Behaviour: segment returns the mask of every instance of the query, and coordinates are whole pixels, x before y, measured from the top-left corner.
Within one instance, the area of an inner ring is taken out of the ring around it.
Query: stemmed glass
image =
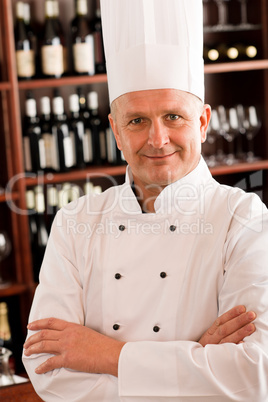
[[[241,10],[241,20],[240,25],[244,27],[245,27],[249,25],[248,20],[247,6],[248,0],[238,0],[240,4]]]
[[[228,2],[231,0],[213,0],[217,3],[218,9],[218,20],[217,27],[221,29],[228,25]]]
[[[259,158],[255,156],[254,150],[254,146],[253,141],[256,135],[260,129],[261,127],[261,122],[257,115],[257,112],[255,106],[250,106],[247,111],[247,118],[244,123],[244,124],[246,131],[246,136],[248,144],[248,151],[246,155],[246,161],[248,162],[252,162],[258,160]]]
[[[218,111],[219,111],[220,123],[222,129],[222,133],[223,137],[228,143],[229,151],[223,162],[228,165],[232,165],[238,162],[238,160],[235,155],[234,142],[235,138],[239,135],[239,126],[237,113],[235,108],[231,108],[227,110],[224,106],[219,106]]]
[[[0,232],[0,263],[10,254],[11,248],[11,243],[8,236],[6,232],[2,231],[4,232]],[[1,271],[0,274],[0,289],[9,286],[10,283],[4,280],[1,275]]]
[[[209,26],[209,2],[212,0],[203,0],[203,25],[205,26]]]
[[[211,117],[207,132],[207,142],[208,144],[213,146],[218,142],[221,137],[220,130],[220,124],[218,115],[217,110],[213,109],[212,109],[211,113]],[[214,148],[214,151],[210,155],[206,157],[206,162],[209,167],[213,167],[217,165],[218,163],[216,150]],[[219,153],[219,148],[218,151]]]

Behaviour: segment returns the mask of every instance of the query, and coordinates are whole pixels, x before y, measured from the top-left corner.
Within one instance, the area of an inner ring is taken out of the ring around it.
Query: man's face
[[[195,96],[182,91],[170,89],[139,91],[125,94],[115,100],[116,104],[109,118],[119,149],[123,151],[124,156],[131,168],[133,174],[135,185],[145,188],[149,186],[156,185],[162,188],[186,175],[196,167],[200,159],[201,145],[206,139],[206,131],[210,116],[210,107],[201,103]]]

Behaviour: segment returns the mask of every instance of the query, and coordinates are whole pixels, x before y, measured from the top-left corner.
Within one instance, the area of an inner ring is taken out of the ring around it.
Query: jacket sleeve
[[[84,325],[84,318],[83,295],[81,273],[77,268],[75,244],[72,234],[67,231],[64,217],[62,211],[59,211],[53,225],[40,273],[40,282],[37,288],[30,314],[29,321],[32,321],[53,316],[64,320]],[[47,353],[28,357],[23,355],[23,362],[30,379],[37,393],[44,401],[48,402],[53,401],[88,402],[89,400],[103,402],[110,401],[107,395],[111,396],[111,400],[118,401],[118,385],[117,378],[112,376],[84,373],[62,368],[38,376],[35,372],[35,368],[50,357]],[[29,331],[28,336],[33,332]]]
[[[160,402],[164,401],[197,402],[228,402],[232,401],[243,402],[268,402],[268,220],[266,214],[266,218],[255,219],[247,224],[235,225],[230,231],[223,250],[225,272],[223,285],[218,295],[219,315],[238,304],[243,304],[257,313],[255,324],[257,329],[255,333],[245,339],[243,344],[236,345],[230,343],[226,344],[202,346],[196,342],[186,341],[162,342],[130,342],[123,347],[119,362],[119,392],[122,402],[132,402],[149,401]]]

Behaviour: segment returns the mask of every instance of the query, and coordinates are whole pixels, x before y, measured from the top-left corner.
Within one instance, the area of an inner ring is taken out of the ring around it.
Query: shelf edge
[[[50,87],[59,87],[67,85],[69,86],[74,85],[80,85],[100,83],[107,83],[107,78],[106,74],[98,74],[93,76],[69,76],[58,78],[46,78],[36,79],[24,81],[19,81],[18,83],[19,89],[35,89]]]
[[[263,70],[268,69],[268,59],[263,59],[265,60],[258,60],[235,62],[218,63],[214,64],[205,64],[204,68],[205,74],[220,73],[229,72],[248,71],[259,70]]]

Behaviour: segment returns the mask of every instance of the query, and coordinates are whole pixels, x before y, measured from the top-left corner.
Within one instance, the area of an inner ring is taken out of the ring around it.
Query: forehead
[[[116,113],[116,117],[127,118],[137,114],[140,115],[151,113],[157,114],[177,112],[184,113],[191,113],[195,108],[198,101],[195,96],[186,92],[174,89],[161,89],[157,90],[149,90],[132,92],[123,95],[114,101],[115,102],[114,109]]]

